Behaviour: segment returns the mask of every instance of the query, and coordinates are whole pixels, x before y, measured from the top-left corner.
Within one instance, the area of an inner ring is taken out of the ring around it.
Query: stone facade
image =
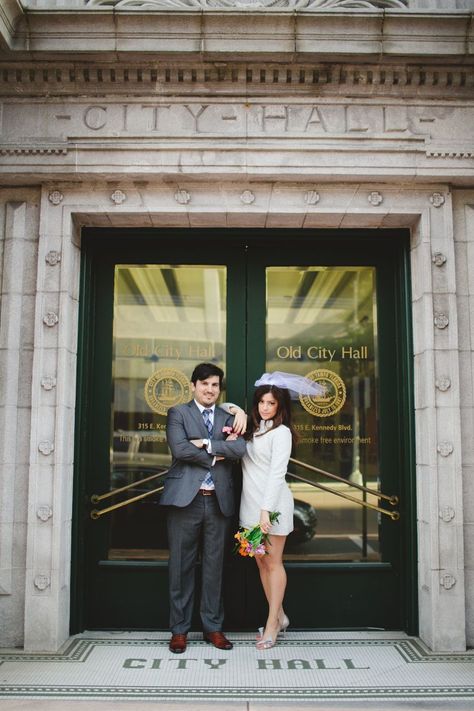
[[[1,284],[0,356],[1,382],[0,626],[3,646],[22,646],[29,650],[55,650],[69,635],[69,618],[74,427],[81,226],[365,228],[401,227],[411,229],[411,246],[419,561],[419,635],[434,650],[461,650],[474,643],[474,458],[472,443],[474,352],[474,92],[472,3],[453,2],[449,10],[436,10],[433,2],[335,2],[243,8],[234,3],[179,12],[163,2],[56,2],[7,0],[1,10],[0,246]]]

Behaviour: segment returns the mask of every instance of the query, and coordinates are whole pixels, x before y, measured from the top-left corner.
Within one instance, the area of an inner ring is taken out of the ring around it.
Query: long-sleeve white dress
[[[291,432],[285,425],[281,425],[276,428],[262,434],[257,433],[247,444],[247,450],[242,459],[243,483],[240,511],[240,525],[246,528],[252,528],[260,522],[260,510],[275,511],[280,511],[279,522],[274,524],[271,530],[271,535],[288,535],[293,529],[293,514],[294,506],[293,497],[285,478],[289,458],[291,454],[292,442]],[[264,432],[266,427],[270,427],[272,423],[262,421],[260,431]]]

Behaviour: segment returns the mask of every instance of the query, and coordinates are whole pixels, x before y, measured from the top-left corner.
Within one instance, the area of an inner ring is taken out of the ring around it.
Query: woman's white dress
[[[242,460],[243,482],[240,510],[240,525],[246,528],[252,528],[260,522],[260,510],[275,511],[280,511],[279,522],[272,527],[271,534],[280,535],[288,535],[293,529],[293,512],[294,506],[293,497],[285,478],[289,458],[291,454],[292,442],[291,432],[285,425],[281,425],[261,435],[257,434],[247,443],[247,450]],[[265,421],[261,422],[261,432],[265,427]],[[271,426],[269,421],[266,427]]]

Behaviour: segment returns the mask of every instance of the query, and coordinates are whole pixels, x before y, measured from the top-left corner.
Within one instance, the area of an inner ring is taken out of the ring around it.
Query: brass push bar
[[[101,495],[95,494],[91,495],[90,499],[92,504],[96,504],[105,499],[127,490],[135,487],[139,484],[141,484],[163,476],[168,472],[168,468],[166,470],[134,482],[128,485],[118,488],[112,490]]]
[[[398,511],[389,511],[380,507],[365,501],[361,501],[350,495],[342,492],[337,491],[328,487],[305,478],[290,472],[288,472],[293,478],[325,491],[353,502],[361,506],[375,510],[385,515],[388,515],[391,519],[395,521],[400,519],[400,515]]]
[[[290,462],[307,469],[324,475],[328,477],[346,484],[347,485],[360,490],[377,497],[387,500],[393,507],[399,503],[399,498],[395,495],[387,495],[364,486],[349,481],[344,478],[313,466],[299,460],[290,457]],[[307,482],[312,484],[314,482]]]
[[[151,495],[159,492],[163,490],[164,486],[162,486],[155,489],[136,496],[108,507],[100,510],[96,509],[91,510],[90,515],[90,519],[97,520],[101,516],[114,510],[128,505]]]

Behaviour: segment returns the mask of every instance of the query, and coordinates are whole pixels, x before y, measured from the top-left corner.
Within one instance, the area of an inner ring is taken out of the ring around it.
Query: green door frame
[[[227,362],[227,398],[241,402],[245,392],[251,397],[254,380],[262,371],[265,361],[265,281],[261,275],[266,265],[296,264],[298,259],[306,263],[377,265],[377,284],[392,297],[387,300],[378,299],[378,319],[381,362],[391,364],[379,377],[387,379],[380,391],[387,394],[380,402],[380,440],[385,442],[382,461],[400,461],[404,476],[400,476],[401,496],[400,511],[405,523],[399,545],[406,555],[400,583],[405,604],[400,625],[409,633],[417,632],[417,577],[413,400],[409,258],[409,233],[402,230],[247,230],[107,229],[85,228],[83,232],[79,334],[73,539],[72,608],[71,629],[74,633],[85,628],[85,578],[87,567],[84,541],[88,522],[84,521],[86,488],[83,473],[97,456],[91,445],[92,437],[101,442],[109,442],[109,418],[96,411],[90,412],[90,403],[93,390],[110,406],[110,379],[106,371],[111,362],[113,291],[113,263],[184,263],[183,254],[189,254],[189,263],[229,264],[242,275],[241,280],[231,278],[228,283],[228,304],[232,304],[233,313],[246,313],[246,319],[228,319]],[[354,566],[339,564],[320,564],[333,573],[343,586],[350,581]],[[317,569],[319,564],[288,562],[288,570],[296,585],[301,583],[308,568]],[[105,371],[98,371],[95,359],[99,348]],[[291,260],[287,259],[288,241],[291,234]],[[385,338],[384,329],[392,330],[393,339]],[[247,331],[261,336],[247,341]],[[394,418],[393,402],[397,403],[398,410]],[[241,363],[249,363],[247,373]],[[371,564],[364,564],[369,575]],[[232,599],[226,602],[233,608]]]

